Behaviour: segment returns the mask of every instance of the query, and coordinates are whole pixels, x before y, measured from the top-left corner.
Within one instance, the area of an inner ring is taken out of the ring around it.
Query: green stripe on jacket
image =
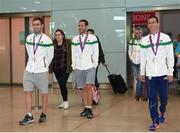
[[[95,41],[91,42],[87,42],[84,44],[89,45],[93,45],[97,43],[98,43],[98,41]],[[78,43],[71,42],[73,43],[70,44],[76,46],[80,45],[79,41]]]
[[[49,47],[53,46],[53,43],[47,44],[43,43],[39,43],[39,46],[45,47]],[[32,42],[27,42],[26,40],[26,44],[29,45],[34,45],[34,43]]]
[[[170,41],[166,42],[162,42],[158,45],[160,46],[165,46],[174,44]],[[141,48],[150,48],[152,46],[150,44],[146,45],[143,45],[142,43]]]

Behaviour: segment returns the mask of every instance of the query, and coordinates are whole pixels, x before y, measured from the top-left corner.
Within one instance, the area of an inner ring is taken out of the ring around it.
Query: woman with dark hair
[[[66,84],[69,76],[72,70],[71,67],[71,41],[70,39],[66,39],[64,31],[60,29],[57,29],[54,34],[55,37],[53,41],[54,47],[54,56],[52,64],[52,71],[54,72],[55,76],[58,81],[60,88],[61,93],[63,100],[63,102],[59,105],[59,109],[60,108],[68,109],[69,107],[68,97],[68,93]]]

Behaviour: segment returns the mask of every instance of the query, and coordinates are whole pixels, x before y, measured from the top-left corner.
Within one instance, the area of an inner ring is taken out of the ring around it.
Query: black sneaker
[[[83,112],[81,112],[80,116],[86,116],[88,108],[84,108]]]
[[[86,118],[90,119],[94,117],[93,116],[92,109],[89,108],[87,109]]]
[[[136,101],[140,101],[140,97],[137,96],[135,97]]]
[[[45,122],[47,118],[45,113],[42,112],[39,119],[39,123],[41,123]]]
[[[24,119],[19,122],[20,125],[26,125],[31,123],[34,122],[33,116],[30,117],[27,113],[24,118]]]

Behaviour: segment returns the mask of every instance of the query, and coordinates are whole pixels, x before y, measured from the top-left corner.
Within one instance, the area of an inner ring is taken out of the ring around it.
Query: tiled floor
[[[32,124],[24,126],[20,126],[17,121],[21,120],[25,112],[24,105],[24,97],[22,88],[18,87],[0,87],[0,131],[14,131],[18,132],[25,131],[33,131],[31,132],[38,131],[45,132],[52,131],[50,132],[58,131],[56,132],[65,131],[78,131],[76,132],[87,131],[93,132],[106,131],[110,132],[117,131],[124,131],[126,132],[131,131],[140,132],[138,131],[146,132],[150,123],[151,123],[148,110],[148,104],[145,102],[139,102],[135,101],[129,92],[127,96],[125,95],[114,95],[110,89],[101,90],[102,99],[101,102],[98,106],[94,107],[94,119],[90,120],[80,117],[79,115],[82,110],[82,104],[80,98],[75,90],[69,90],[69,96],[70,106],[69,110],[64,110],[57,108],[57,107],[60,102],[59,90],[57,89],[54,90],[50,89],[49,92],[49,97],[48,114],[47,112],[48,120],[46,123],[40,124],[38,122],[38,118],[41,111],[33,111],[34,116],[36,121]],[[162,125],[158,131],[180,131],[180,96],[172,95],[172,93],[169,97],[168,110],[166,116],[166,123]]]

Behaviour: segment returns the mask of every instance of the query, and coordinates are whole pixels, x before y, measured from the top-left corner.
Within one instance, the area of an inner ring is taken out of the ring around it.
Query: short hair
[[[180,38],[180,34],[179,34],[176,36]]]
[[[158,24],[159,22],[159,20],[157,16],[150,16],[147,21],[148,23],[149,19],[150,19],[154,18]]]
[[[134,30],[142,31],[143,30],[140,26],[138,26],[134,28],[136,29]]]
[[[38,21],[36,20],[40,21],[41,24],[44,24],[43,19],[39,17],[35,17],[35,19],[34,17],[32,21]]]
[[[87,27],[89,24],[87,20],[86,19],[82,19],[78,21],[80,22],[78,23],[83,22],[84,22]]]
[[[88,29],[87,32],[92,32],[94,34],[95,33],[93,29]]]

